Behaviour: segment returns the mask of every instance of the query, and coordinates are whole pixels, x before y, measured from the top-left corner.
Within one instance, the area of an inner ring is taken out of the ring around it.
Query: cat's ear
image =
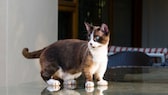
[[[101,30],[106,34],[108,35],[109,34],[109,30],[107,25],[103,23],[101,26]]]
[[[93,27],[92,25],[86,22],[84,23],[87,31],[89,33],[92,31]]]

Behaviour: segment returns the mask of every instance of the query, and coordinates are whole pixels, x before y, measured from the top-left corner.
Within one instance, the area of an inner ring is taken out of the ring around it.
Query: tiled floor
[[[43,83],[35,82],[22,84],[17,86],[4,87],[0,87],[0,95],[168,95],[168,74],[168,69],[166,68],[151,68],[147,71],[149,72],[135,74],[127,74],[123,77],[124,79],[122,80],[128,80],[126,81],[118,82],[116,81],[110,81],[108,87],[99,87],[95,86],[95,88],[91,89],[84,89],[84,88],[83,84],[78,84],[76,88],[75,89],[71,87],[66,87],[60,88],[60,90],[52,92],[49,91],[47,85]],[[140,80],[142,81],[139,81]]]

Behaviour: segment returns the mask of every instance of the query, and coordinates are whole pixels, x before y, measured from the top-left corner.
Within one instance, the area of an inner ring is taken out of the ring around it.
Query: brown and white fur
[[[81,40],[73,39],[60,40],[40,50],[35,51],[31,52],[28,51],[28,48],[24,48],[22,52],[25,57],[29,59],[38,58],[40,58],[41,72],[41,76],[45,82],[46,81],[49,85],[60,85],[60,79],[64,81],[64,84],[74,84],[76,83],[75,79],[79,77],[82,73],[84,74],[86,79],[85,86],[86,87],[92,87],[94,86],[93,77],[97,80],[97,85],[108,85],[108,82],[103,79],[104,74],[106,70],[108,58],[107,57],[109,38],[110,33],[109,32],[108,27],[105,23],[100,26],[93,26],[87,23],[85,23],[86,29],[88,32],[89,41],[85,41]]]

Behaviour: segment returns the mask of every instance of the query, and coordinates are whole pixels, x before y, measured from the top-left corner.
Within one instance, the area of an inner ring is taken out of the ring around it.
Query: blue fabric
[[[124,52],[119,52],[115,54],[108,56],[108,68],[114,67],[112,68],[119,67],[127,67],[142,66],[152,66],[151,59],[149,56],[142,52],[133,52],[128,51]]]

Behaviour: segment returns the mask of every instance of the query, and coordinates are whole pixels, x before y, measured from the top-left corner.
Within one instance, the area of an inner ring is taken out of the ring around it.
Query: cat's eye
[[[96,36],[94,40],[95,42],[99,41],[100,37],[98,36],[97,37]]]

